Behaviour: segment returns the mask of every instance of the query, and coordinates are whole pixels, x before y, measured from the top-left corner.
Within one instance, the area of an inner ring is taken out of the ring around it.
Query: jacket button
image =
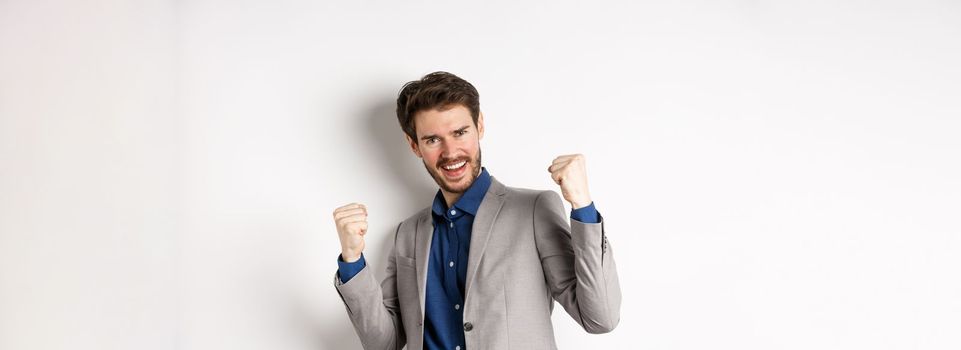
[[[469,332],[470,331],[473,329],[473,325],[469,322],[465,322],[464,324],[464,328],[465,332]]]

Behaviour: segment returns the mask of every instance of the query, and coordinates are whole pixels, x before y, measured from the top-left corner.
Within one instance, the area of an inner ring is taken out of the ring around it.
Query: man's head
[[[446,194],[461,194],[470,186],[481,171],[481,154],[479,143],[484,131],[483,116],[479,107],[479,94],[472,84],[452,74],[445,72],[435,72],[426,75],[421,79],[406,83],[400,91],[397,101],[397,116],[412,151],[422,160],[428,172]]]

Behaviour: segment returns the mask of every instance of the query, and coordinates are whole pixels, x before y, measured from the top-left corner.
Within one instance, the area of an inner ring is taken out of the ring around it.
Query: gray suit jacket
[[[570,316],[589,333],[608,333],[618,324],[621,295],[614,259],[604,232],[603,223],[585,224],[568,218],[558,193],[507,187],[494,178],[480,205],[473,224],[468,261],[464,311],[466,345],[468,349],[556,349],[551,318],[554,300],[558,301]],[[345,304],[349,317],[365,349],[401,349],[406,344],[409,349],[423,349],[425,292],[429,250],[433,233],[432,210],[428,207],[400,223],[396,230],[392,250],[389,255],[384,279],[378,284],[368,265],[345,284],[335,275],[334,283]]]

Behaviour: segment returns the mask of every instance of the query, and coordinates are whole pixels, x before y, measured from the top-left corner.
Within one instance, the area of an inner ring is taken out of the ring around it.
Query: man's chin
[[[470,187],[470,183],[464,183],[463,179],[459,182],[453,183],[449,183],[445,182],[444,187],[447,192],[454,193],[462,193],[466,191]]]
[[[439,186],[447,192],[452,193],[462,193],[470,187],[471,183],[469,179],[469,172],[467,172],[458,179],[453,181],[453,182],[447,178],[442,174],[437,174],[439,178],[435,178]]]
[[[478,168],[471,162],[464,166],[468,168],[460,177],[452,182],[444,175],[443,170],[429,168],[425,163],[425,167],[433,178],[439,187],[448,193],[463,193],[472,185],[475,178],[480,172]]]

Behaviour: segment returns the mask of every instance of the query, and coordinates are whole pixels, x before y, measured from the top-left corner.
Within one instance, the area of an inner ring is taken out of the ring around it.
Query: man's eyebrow
[[[466,129],[470,128],[470,125],[465,125],[460,128],[455,130],[450,133],[454,134],[453,133],[465,131]],[[438,136],[434,134],[429,134],[421,137],[421,140],[426,140],[430,139],[435,138]]]

